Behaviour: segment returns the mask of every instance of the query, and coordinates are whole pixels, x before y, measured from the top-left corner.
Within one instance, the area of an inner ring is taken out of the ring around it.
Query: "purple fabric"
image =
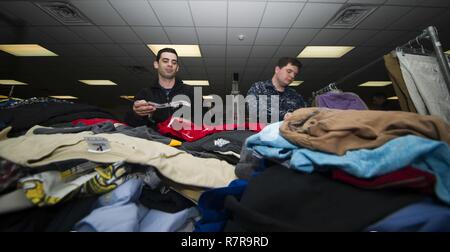
[[[368,109],[366,105],[359,96],[353,93],[348,92],[342,93],[329,92],[316,97],[316,105],[319,107],[323,107],[336,109],[349,110],[366,110]]]

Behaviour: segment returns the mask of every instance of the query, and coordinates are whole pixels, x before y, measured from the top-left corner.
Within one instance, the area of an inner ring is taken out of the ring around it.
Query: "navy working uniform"
[[[258,104],[259,100],[258,95],[267,95],[267,117],[270,121],[272,112],[271,100],[270,96],[275,95],[279,95],[279,121],[283,120],[286,113],[292,112],[300,108],[307,107],[301,95],[296,92],[293,88],[287,87],[285,88],[284,92],[280,92],[276,89],[271,80],[267,80],[254,83],[247,93],[247,96],[252,95],[256,96],[256,102],[249,102],[249,106],[251,106],[253,110],[250,109],[250,111],[259,111],[254,109],[258,109]]]

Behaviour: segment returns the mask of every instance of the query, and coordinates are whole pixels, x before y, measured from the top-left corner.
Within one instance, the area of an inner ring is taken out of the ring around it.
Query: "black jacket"
[[[175,95],[184,95],[188,96],[190,100],[189,102],[193,104],[194,100],[194,88],[191,86],[182,83],[182,81],[176,78],[176,83],[168,95],[167,96],[163,88],[159,85],[159,81],[156,79],[150,87],[140,90],[135,96],[135,101],[140,100],[144,100],[161,104],[171,102]],[[134,113],[132,103],[131,109],[125,116],[125,122],[131,126],[136,127],[144,125],[154,127],[157,123],[162,122],[168,119],[178,108],[169,108],[157,109],[152,115],[150,120],[148,117],[141,117]],[[191,115],[193,118],[193,111],[191,111]],[[192,104],[191,108],[193,108]]]

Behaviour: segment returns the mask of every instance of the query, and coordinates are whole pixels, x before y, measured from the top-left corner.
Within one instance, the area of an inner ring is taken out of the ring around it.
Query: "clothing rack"
[[[402,48],[411,47],[415,43],[423,47],[419,41],[423,39],[430,39],[434,49],[434,52],[448,89],[450,92],[450,69],[447,58],[444,53],[441,42],[440,42],[437,29],[433,26],[429,26],[428,28],[424,29],[422,33],[415,38],[409,41],[403,45],[397,48],[401,49]],[[384,59],[383,57],[379,57],[379,58],[357,70],[349,74],[334,83],[337,85],[341,84],[347,80],[371,67]]]
[[[313,98],[317,96],[331,91],[336,90],[336,91],[339,90],[336,85],[335,83],[330,83],[330,84],[323,88],[319,90],[312,93],[312,96]]]

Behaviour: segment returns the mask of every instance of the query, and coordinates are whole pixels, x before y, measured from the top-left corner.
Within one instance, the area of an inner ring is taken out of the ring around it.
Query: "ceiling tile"
[[[114,9],[111,5],[107,0],[98,0],[94,1],[84,0],[72,0],[71,3],[76,7],[87,17],[96,25],[127,25],[120,16]]]
[[[373,13],[362,22],[358,27],[360,29],[383,29],[399,19],[413,9],[412,7],[392,6],[381,6]]]
[[[283,45],[307,45],[316,35],[320,30],[321,29],[290,29],[286,37],[283,42]]]
[[[387,45],[395,39],[404,35],[408,33],[405,31],[381,31],[373,37],[367,41],[362,44],[362,45],[367,46],[385,46]]]
[[[387,5],[401,5],[416,6],[421,2],[425,1],[423,0],[389,0],[384,4]]]
[[[246,63],[247,63],[247,58],[230,58],[232,59],[227,59],[227,68],[244,68]]]
[[[260,27],[272,27],[276,28],[289,27],[293,24],[300,12],[304,5],[304,3],[296,2],[297,3],[291,2],[269,2],[266,7]]]
[[[140,39],[136,36],[132,29],[126,26],[102,26],[104,27],[100,27],[111,39],[117,43],[142,43]]]
[[[303,46],[281,46],[273,56],[273,57],[277,58],[286,57],[297,57],[298,55],[304,48]]]
[[[307,3],[303,9],[300,15],[295,23],[292,27],[301,28],[323,28],[329,21],[333,16],[335,16],[339,9],[343,6],[342,4],[322,3]]]
[[[85,42],[82,38],[72,31],[67,28],[63,26],[44,26],[39,28],[44,32],[53,38],[59,43],[81,43]]]
[[[222,28],[202,27],[197,27],[197,31],[199,38],[200,44],[212,44],[225,45],[226,43],[226,28]]]
[[[228,8],[228,27],[258,27],[262,18],[264,10],[266,3],[264,2],[247,2],[230,1]]]
[[[60,45],[55,45],[49,46],[48,50],[49,49],[53,51],[60,56],[76,57],[80,57],[91,56],[89,57],[98,56],[102,56],[101,52],[91,45],[87,44],[58,44]]]
[[[163,26],[194,26],[192,19],[189,6],[187,1],[150,1],[150,3]]]
[[[127,24],[132,25],[142,25],[157,26],[161,26],[158,20],[149,3],[145,0],[129,0],[125,1],[121,0],[109,0],[112,5],[126,22]]]
[[[285,37],[288,31],[288,29],[274,28],[260,28],[257,33],[257,36],[255,41],[255,45],[277,45],[281,43],[281,42]]]
[[[338,42],[339,45],[354,46],[358,46],[364,42],[368,40],[376,34],[378,33],[378,31],[372,30],[353,30],[340,40]]]
[[[151,51],[147,46],[139,44],[122,44],[120,45],[128,54],[128,55],[136,57],[140,57],[148,56],[150,60],[151,59],[153,59],[150,57],[154,57],[153,53]]]
[[[93,45],[105,56],[110,57],[126,57],[128,56],[126,52],[119,46],[116,44],[97,44]]]
[[[6,2],[0,2],[0,9],[6,10],[20,19],[26,22],[31,25],[61,25],[61,24],[31,2],[25,1],[8,1]]]
[[[202,57],[209,58],[224,58],[226,55],[225,51],[226,47],[222,46],[214,45],[200,45],[200,49],[201,51]]]
[[[445,9],[435,8],[429,8],[417,7],[409,13],[396,22],[389,26],[388,29],[399,30],[399,29],[404,30],[420,30],[428,26],[430,20],[439,15],[445,12]]]
[[[207,26],[222,27],[226,27],[227,19],[227,1],[190,1],[190,5],[193,18],[196,26]]]
[[[271,58],[277,50],[278,48],[278,46],[254,46],[250,54],[250,57],[259,58]]]
[[[246,71],[247,71],[248,68],[256,68],[262,70],[261,68],[265,67],[269,62],[271,58],[252,58],[252,57],[248,59]]]
[[[194,28],[192,27],[166,27],[165,30],[168,36],[170,41],[174,44],[198,44],[197,36]]]
[[[97,27],[93,26],[72,26],[68,28],[85,40],[91,43],[113,43],[113,41],[101,30]]]
[[[418,3],[419,6],[425,6],[442,7],[450,7],[450,2],[447,0],[427,0]]]
[[[351,31],[350,30],[344,29],[322,29],[310,43],[310,45],[319,45],[317,46],[324,45],[336,45],[337,42],[347,34]]]
[[[225,58],[203,58],[206,66],[209,67],[225,67],[225,62],[226,62]]]
[[[204,66],[203,59],[201,58],[195,58],[189,57],[187,58],[180,58],[179,61],[184,65],[182,66],[198,67],[202,67]]]
[[[228,46],[226,50],[227,52],[227,58],[245,58],[249,56],[251,48],[253,47],[249,46],[237,46],[231,45],[233,46]]]
[[[137,26],[132,27],[132,28],[139,37],[144,43],[151,44],[166,44],[170,43],[169,39],[166,34],[162,27]]]

